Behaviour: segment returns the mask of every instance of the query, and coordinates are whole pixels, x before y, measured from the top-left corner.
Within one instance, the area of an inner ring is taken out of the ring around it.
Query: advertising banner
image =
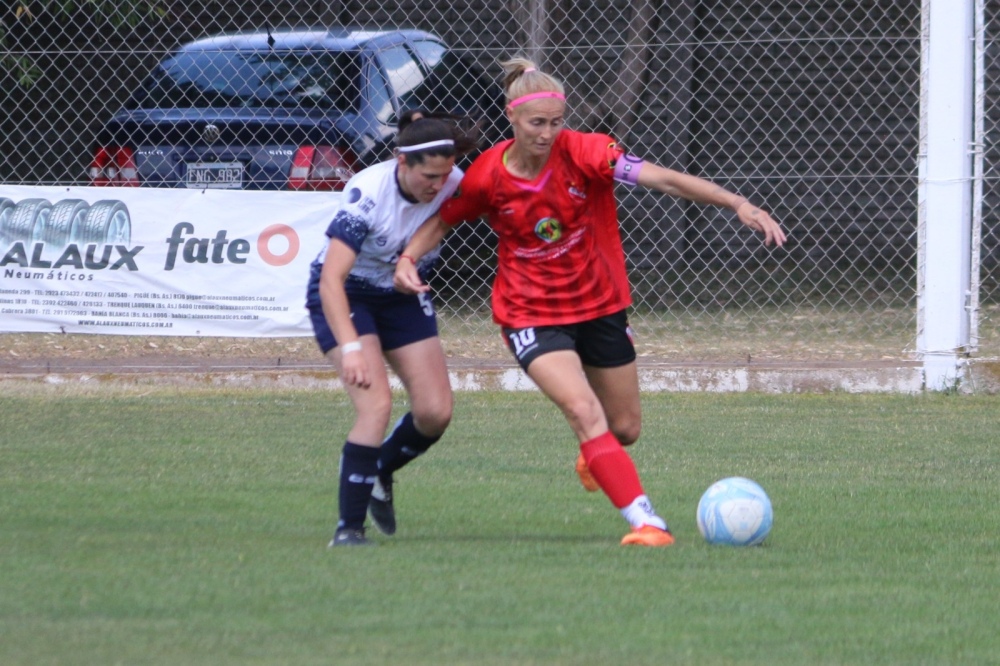
[[[339,194],[206,190],[0,185],[0,332],[51,332],[139,335],[242,337],[290,337],[312,335],[304,303],[310,263],[324,247],[324,233]]]

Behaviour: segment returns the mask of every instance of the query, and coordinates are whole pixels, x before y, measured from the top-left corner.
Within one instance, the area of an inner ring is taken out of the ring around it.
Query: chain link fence
[[[916,221],[921,19],[921,0],[720,1],[716,0],[508,0],[368,2],[195,2],[122,0],[115,2],[5,2],[0,29],[0,182],[23,184],[90,184],[102,131],[168,53],[192,39],[238,31],[276,34],[305,26],[354,26],[421,29],[439,37],[495,84],[501,59],[526,54],[568,84],[568,126],[611,133],[638,156],[715,181],[767,208],[785,227],[791,240],[783,250],[767,249],[727,211],[680,203],[660,194],[622,188],[619,193],[622,230],[635,296],[634,320],[640,354],[718,361],[752,358],[793,358],[820,361],[906,358],[914,350],[916,330]],[[472,224],[452,233],[435,285],[440,296],[444,338],[464,343],[457,353],[504,354],[487,309],[494,240],[486,224]],[[1000,2],[987,2],[987,90],[985,198],[981,239],[980,354],[1000,354],[1000,287],[996,276],[1000,250],[1000,155],[991,139],[997,135],[1000,82],[996,43]],[[412,68],[413,77],[436,77],[454,88],[469,80],[452,59]],[[494,138],[508,132],[486,88],[467,93],[480,101],[484,134]]]
[[[985,100],[982,123],[984,160],[983,165],[981,224],[979,243],[974,252],[979,261],[979,333],[978,348],[981,355],[991,357],[1000,356],[1000,248],[1000,2],[992,0],[985,3],[984,31],[983,42],[984,79],[983,83]]]

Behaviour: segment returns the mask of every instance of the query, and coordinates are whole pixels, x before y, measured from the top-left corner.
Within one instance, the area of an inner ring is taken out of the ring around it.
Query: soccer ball
[[[736,546],[759,545],[767,536],[772,526],[773,518],[772,506],[767,495],[760,485],[749,479],[741,477],[729,477],[716,482],[706,490],[699,502],[697,512],[697,522],[699,530],[708,543]]]

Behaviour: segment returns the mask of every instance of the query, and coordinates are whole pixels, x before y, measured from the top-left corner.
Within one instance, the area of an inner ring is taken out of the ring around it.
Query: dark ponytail
[[[449,114],[434,113],[421,109],[411,109],[400,115],[398,126],[399,130],[396,140],[397,149],[404,155],[408,166],[422,163],[425,156],[453,157],[468,154],[478,148],[478,131],[463,128],[463,117]],[[409,147],[434,143],[439,141],[452,141],[451,145],[436,145],[410,152],[404,150]]]

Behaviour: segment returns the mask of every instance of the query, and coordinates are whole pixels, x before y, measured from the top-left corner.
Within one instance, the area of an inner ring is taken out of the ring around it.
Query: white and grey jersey
[[[414,233],[457,189],[463,175],[462,170],[456,167],[452,171],[442,189],[432,201],[427,203],[413,203],[403,197],[397,181],[397,160],[389,160],[364,169],[349,180],[326,232],[328,239],[336,238],[351,247],[358,255],[349,277],[376,288],[391,290],[397,260]],[[420,259],[418,270],[423,271],[439,257],[440,249],[436,248]],[[325,246],[315,263],[321,264],[326,252]]]

